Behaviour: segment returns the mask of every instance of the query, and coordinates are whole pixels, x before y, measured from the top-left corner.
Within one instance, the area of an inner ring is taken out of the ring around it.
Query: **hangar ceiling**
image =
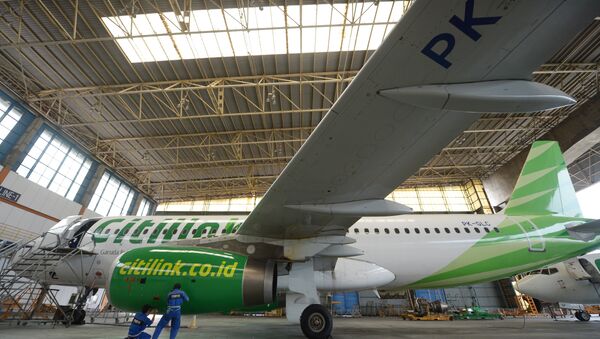
[[[95,156],[143,191],[159,201],[219,198],[263,194],[370,56],[382,35],[410,5],[411,1],[276,1],[272,0],[176,1],[25,0],[0,2],[0,82]],[[435,185],[465,182],[468,178],[484,178],[559,123],[581,104],[599,92],[598,65],[600,49],[600,23],[598,19],[534,73],[534,80],[559,88],[577,99],[579,104],[568,108],[532,114],[487,114],[455,139],[408,180],[406,186]],[[211,33],[213,43],[201,50],[192,49],[198,41],[208,41]],[[264,23],[264,11],[282,19]],[[239,51],[239,39],[245,39],[246,49]],[[316,43],[326,35],[329,42],[323,46]],[[271,36],[269,42],[256,45],[256,41]],[[324,12],[330,21],[318,21]],[[153,30],[143,29],[143,19]]]

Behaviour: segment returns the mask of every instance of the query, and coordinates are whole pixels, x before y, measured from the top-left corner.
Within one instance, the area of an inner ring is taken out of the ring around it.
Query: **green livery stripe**
[[[491,232],[477,242],[470,248],[439,271],[408,286],[412,288],[447,287],[475,283],[503,278],[555,262],[562,261],[580,254],[590,251],[598,246],[598,241],[583,242],[571,238],[563,225],[577,220],[573,218],[549,216],[539,216],[534,217],[506,218],[499,226],[501,233]],[[531,251],[532,246],[539,251]]]
[[[533,144],[505,211],[505,215],[558,215],[574,217],[580,217],[581,213],[573,186],[571,182],[563,156],[557,142],[551,141],[538,141]]]

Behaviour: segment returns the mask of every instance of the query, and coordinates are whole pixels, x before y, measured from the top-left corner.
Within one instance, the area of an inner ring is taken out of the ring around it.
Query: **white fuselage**
[[[415,215],[396,217],[378,217],[362,218],[349,229],[348,235],[357,241],[350,245],[361,250],[365,253],[351,258],[358,260],[373,263],[393,273],[393,280],[386,284],[385,288],[396,288],[409,285],[438,271],[447,265],[490,232],[501,232],[497,227],[506,217],[502,215],[473,215],[469,214],[449,215]],[[92,234],[107,218],[102,219],[92,226],[80,244],[82,248],[95,252],[97,256],[84,259],[84,266],[88,267],[85,284],[89,286],[104,287],[106,278],[116,257],[131,249],[144,246],[168,245],[170,241],[214,236],[215,241],[224,233],[235,217],[228,216],[192,217],[138,217],[135,225],[124,235],[118,236],[124,226],[136,219],[135,217],[117,217],[124,220],[109,224],[100,233],[107,238],[101,239],[95,234],[96,241],[92,241]],[[54,284],[81,284],[81,279],[66,265],[57,268]],[[203,231],[200,237],[193,234],[197,226],[210,222],[220,225],[213,232]],[[138,237],[132,237],[133,232],[143,220],[152,220],[153,225],[143,230]],[[181,224],[173,234],[168,233],[169,225],[157,230],[158,225],[166,220]],[[185,224],[195,223],[185,232]],[[243,219],[236,219],[235,224],[241,223]],[[81,260],[76,257],[71,260]]]

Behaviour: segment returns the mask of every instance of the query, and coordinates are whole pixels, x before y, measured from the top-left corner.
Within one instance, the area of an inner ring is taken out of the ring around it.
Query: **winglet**
[[[557,142],[553,141],[536,141],[532,146],[504,213],[508,215],[557,215],[569,217],[581,217],[581,212],[575,192],[561,151]]]

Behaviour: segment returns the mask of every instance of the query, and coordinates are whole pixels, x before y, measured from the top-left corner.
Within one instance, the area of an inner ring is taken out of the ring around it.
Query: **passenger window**
[[[355,228],[354,231],[354,233],[358,234],[359,233],[359,229],[357,228]]]
[[[182,232],[182,235],[185,235],[183,236],[187,235],[188,231],[189,230],[184,229]]]
[[[162,233],[164,235],[166,235],[167,231],[167,229],[164,229]]]
[[[480,229],[476,227],[474,229],[476,233],[480,233]]]
[[[449,228],[444,228],[445,232],[449,234],[450,232]]]
[[[470,229],[466,227],[465,226],[464,230],[466,233],[470,233]]]
[[[369,229],[368,228],[364,228],[364,232],[365,234],[369,234]]]
[[[398,234],[400,233],[400,230],[397,228],[395,228],[394,231],[397,235]]]
[[[144,229],[143,234],[147,234],[149,230],[148,229]]]
[[[500,233],[500,231],[498,227],[495,227],[493,228],[496,233]]]
[[[438,235],[440,233],[440,229],[438,228],[434,228],[435,231]]]
[[[420,233],[420,229],[415,227],[414,230],[416,234],[419,234]]]
[[[202,231],[202,235],[206,235],[208,232],[208,228],[204,228]]]
[[[110,233],[110,229],[107,229],[105,232],[105,234],[109,234]]]
[[[460,229],[457,227],[454,228],[454,229],[456,233],[460,233]]]
[[[404,228],[405,233],[408,234],[410,233],[410,230],[408,228]]]
[[[385,228],[384,231],[387,235],[388,234],[390,233],[390,230],[387,228]]]
[[[158,229],[154,229],[152,233],[154,235],[158,233]]]
[[[430,229],[428,228],[423,229],[425,230],[425,233],[430,234]]]
[[[380,229],[376,228],[374,230],[376,234],[379,234],[379,230]]]
[[[173,231],[173,234],[176,234],[177,233],[177,229],[176,227]]]
[[[484,227],[485,232],[487,233],[491,232],[490,231],[488,227]]]
[[[120,233],[119,232],[120,230],[119,229],[115,229],[114,234]]]

